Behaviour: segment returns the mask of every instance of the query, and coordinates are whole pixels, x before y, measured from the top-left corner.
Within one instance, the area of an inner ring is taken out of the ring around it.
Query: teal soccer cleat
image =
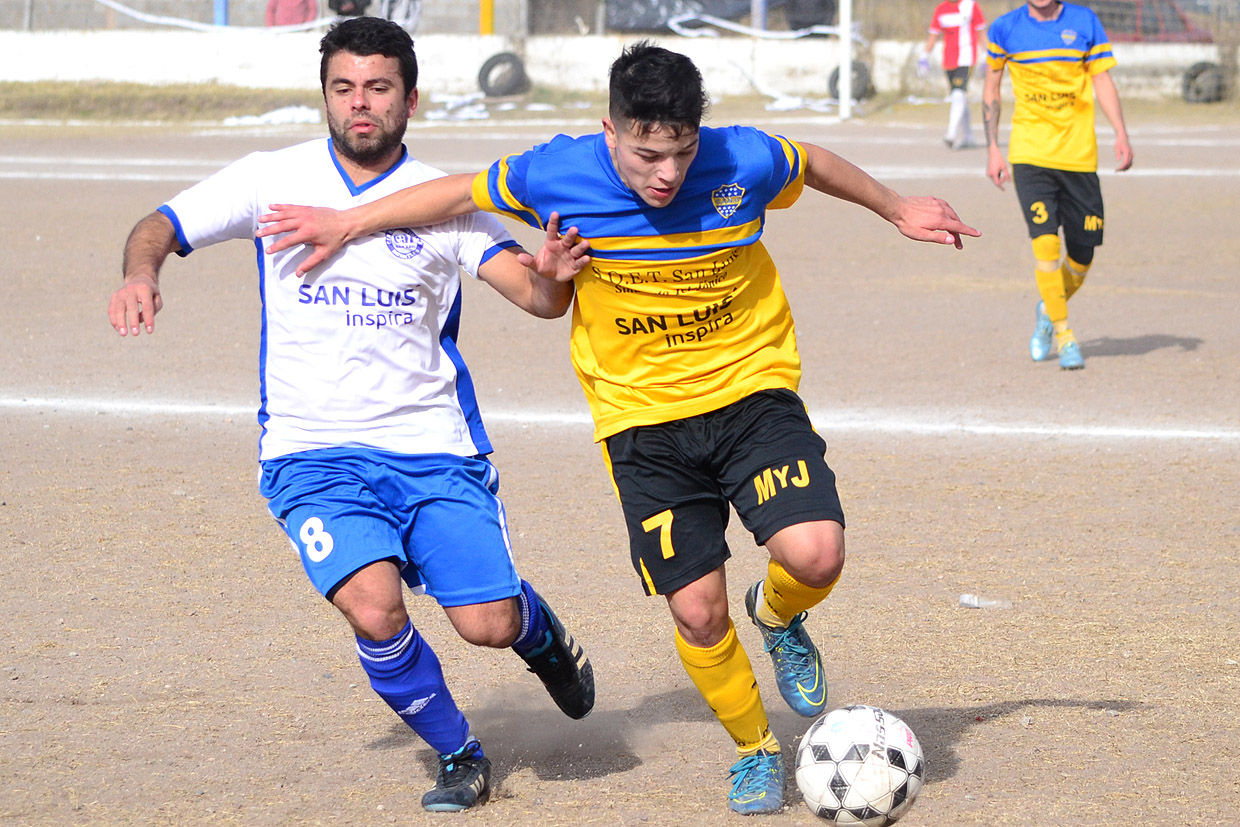
[[[729,809],[742,814],[767,814],[779,811],[783,806],[785,779],[784,761],[781,753],[762,750],[755,754],[742,758],[728,770],[732,778],[732,786],[729,796]]]
[[[1035,361],[1044,361],[1050,357],[1052,349],[1053,326],[1046,313],[1044,303],[1039,301],[1036,311],[1036,319],[1035,330],[1030,339],[1029,346],[1031,358]]]
[[[1084,361],[1077,342],[1071,341],[1062,346],[1059,350],[1059,357],[1058,355],[1059,367],[1063,370],[1076,370],[1085,368]]]
[[[784,629],[768,626],[757,619],[756,608],[763,585],[761,579],[748,590],[745,601],[747,614],[761,632],[765,651],[772,657],[777,684],[782,697],[795,712],[806,717],[818,716],[825,710],[828,689],[818,650],[803,625],[807,613],[802,612]]]

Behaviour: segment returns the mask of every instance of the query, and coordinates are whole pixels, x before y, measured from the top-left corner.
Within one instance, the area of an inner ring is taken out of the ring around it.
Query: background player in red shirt
[[[926,75],[929,69],[929,57],[940,35],[944,40],[942,64],[948,78],[950,107],[948,128],[943,140],[950,149],[962,149],[976,145],[972,139],[969,109],[967,98],[967,85],[971,70],[978,58],[978,43],[987,24],[980,6],[973,0],[946,0],[936,7],[929,28],[929,35],[919,62],[919,74]]]

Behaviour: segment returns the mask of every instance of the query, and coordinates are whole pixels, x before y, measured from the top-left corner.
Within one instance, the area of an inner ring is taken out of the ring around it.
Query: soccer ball
[[[809,809],[833,825],[860,825],[864,827],[882,827],[893,823],[911,807],[923,784],[924,764],[922,749],[912,730],[897,716],[873,706],[853,705],[831,711],[812,723],[799,745],[796,761],[796,782]]]

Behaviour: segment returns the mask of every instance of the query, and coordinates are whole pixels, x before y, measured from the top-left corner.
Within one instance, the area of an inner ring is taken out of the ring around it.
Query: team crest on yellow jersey
[[[737,210],[741,204],[745,189],[734,182],[714,190],[711,194],[712,204],[720,215],[725,219],[730,218]]]
[[[1069,46],[1076,40],[1078,36],[1076,32],[1070,29],[1066,29],[1061,32],[1060,36],[1066,47]]]

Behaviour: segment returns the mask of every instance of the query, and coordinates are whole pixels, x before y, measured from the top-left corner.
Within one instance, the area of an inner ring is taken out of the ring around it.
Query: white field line
[[[815,428],[821,432],[848,432],[918,436],[981,436],[1015,438],[1046,437],[1151,441],[1189,441],[1240,442],[1240,429],[1204,426],[1194,427],[1150,427],[1135,425],[1101,425],[1041,424],[989,421],[983,417],[964,414],[944,416],[928,412],[891,413],[874,410],[810,411]],[[0,396],[0,408],[56,413],[87,414],[114,414],[124,416],[250,418],[256,416],[256,406],[231,403],[218,404],[73,397],[42,397]],[[543,410],[491,410],[484,413],[484,420],[494,423],[589,427],[590,419],[587,413]]]

